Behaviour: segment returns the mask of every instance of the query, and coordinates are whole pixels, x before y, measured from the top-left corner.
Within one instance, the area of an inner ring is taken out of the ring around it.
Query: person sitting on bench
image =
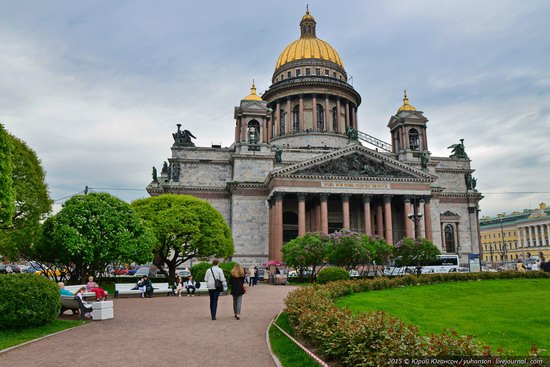
[[[187,289],[188,297],[191,296],[195,297],[194,296],[194,295],[196,288],[195,283],[191,274],[185,284],[185,288]]]

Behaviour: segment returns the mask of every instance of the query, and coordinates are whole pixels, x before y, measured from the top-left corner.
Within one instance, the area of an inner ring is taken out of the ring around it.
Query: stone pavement
[[[287,293],[296,288],[292,286],[261,285],[251,288],[244,296],[240,321],[234,318],[231,296],[220,296],[216,321],[210,319],[208,295],[192,297],[169,297],[157,295],[151,299],[142,299],[135,297],[114,299],[114,319],[94,322],[0,354],[0,366],[24,366],[40,367],[79,366],[170,366],[203,367],[242,366],[267,367],[275,366],[268,349],[265,334],[271,321],[283,307],[283,301]]]

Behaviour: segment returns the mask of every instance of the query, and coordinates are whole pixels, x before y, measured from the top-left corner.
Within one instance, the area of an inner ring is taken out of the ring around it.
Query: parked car
[[[353,269],[349,271],[349,274],[351,278],[355,278],[360,276],[359,272],[356,270]]]
[[[9,264],[0,264],[0,273],[20,273],[21,271],[21,270],[17,265]],[[9,267],[9,271],[8,269]]]
[[[182,278],[186,278],[190,276],[191,275],[190,271],[189,271],[185,269],[176,269],[176,275],[178,275],[182,277]]]
[[[453,268],[449,270],[449,273],[454,272],[466,273],[469,272],[469,269],[465,267],[456,267],[458,268]]]
[[[43,270],[40,267],[36,266],[30,266],[25,269],[26,274],[27,273],[30,273],[35,274],[37,272]]]
[[[125,266],[115,266],[110,272],[111,275],[128,275],[128,268]]]
[[[143,277],[145,274],[149,277],[157,277],[158,275],[158,268],[155,266],[143,266],[145,267],[140,267],[133,275],[136,277]]]
[[[43,275],[49,277],[60,277],[64,272],[60,269],[53,269],[49,268],[51,269],[44,269],[46,270],[41,269],[36,271],[35,274],[38,275]]]

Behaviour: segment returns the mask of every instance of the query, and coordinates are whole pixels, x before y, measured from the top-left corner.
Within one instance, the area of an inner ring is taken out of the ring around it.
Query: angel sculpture
[[[177,132],[172,134],[174,139],[174,145],[185,146],[190,146],[194,147],[195,146],[193,142],[192,143],[191,138],[196,138],[189,130],[185,130],[181,131],[181,124],[177,124],[177,128],[178,128]]]
[[[456,158],[469,159],[468,155],[466,154],[464,145],[463,143],[464,139],[460,139],[460,143],[451,145],[446,149],[452,149],[452,154],[448,157],[452,158]]]

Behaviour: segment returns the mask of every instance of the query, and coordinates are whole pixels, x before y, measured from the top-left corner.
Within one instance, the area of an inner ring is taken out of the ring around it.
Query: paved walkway
[[[217,320],[213,322],[210,317],[208,295],[192,297],[176,297],[156,296],[152,299],[122,298],[114,300],[115,319],[94,322],[0,354],[0,365],[5,366],[92,366],[177,366],[196,367],[249,366],[270,367],[275,365],[269,353],[265,333],[271,321],[283,307],[283,301],[287,293],[296,288],[291,286],[259,285],[250,289],[243,299],[241,320],[236,320],[232,312],[232,296],[222,296],[219,300]]]

